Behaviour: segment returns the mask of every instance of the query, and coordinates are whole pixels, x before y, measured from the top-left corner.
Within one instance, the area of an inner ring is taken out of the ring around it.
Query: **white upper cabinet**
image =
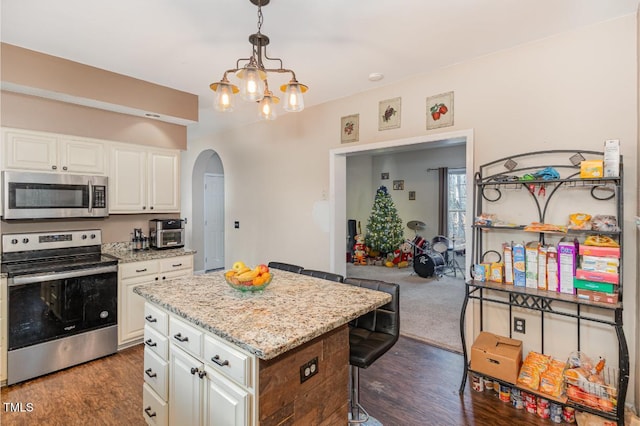
[[[4,162],[3,168],[10,169],[100,175],[106,174],[106,166],[107,162],[105,142],[84,138],[78,138],[50,133],[29,131],[17,129],[3,129]]]
[[[113,143],[111,147],[111,170],[109,176],[110,205],[109,210],[110,214],[151,213],[179,212],[180,206],[179,184],[180,180],[179,159],[179,150],[162,150],[134,145]]]

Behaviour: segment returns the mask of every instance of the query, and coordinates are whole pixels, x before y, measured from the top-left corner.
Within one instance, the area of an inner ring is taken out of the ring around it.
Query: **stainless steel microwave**
[[[2,171],[3,202],[2,215],[4,219],[30,219],[80,217],[108,217],[108,178],[104,176],[96,176],[31,172],[15,171]]]

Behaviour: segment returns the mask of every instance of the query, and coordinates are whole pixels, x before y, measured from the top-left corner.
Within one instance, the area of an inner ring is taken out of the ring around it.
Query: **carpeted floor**
[[[347,264],[347,277],[369,278],[398,283],[400,287],[400,296],[401,334],[455,352],[462,353],[462,348],[460,338],[459,324],[460,312],[464,297],[465,287],[464,280],[459,271],[454,278],[451,273],[438,279],[434,278],[424,278],[417,275],[411,267],[401,269],[370,265],[364,266]]]

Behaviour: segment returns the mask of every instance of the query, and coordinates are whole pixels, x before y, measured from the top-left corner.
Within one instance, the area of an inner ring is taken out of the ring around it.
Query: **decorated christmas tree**
[[[377,190],[371,214],[367,225],[366,244],[369,248],[371,252],[378,252],[384,255],[397,249],[404,239],[403,232],[403,223],[398,214],[392,199],[385,186],[380,186]]]

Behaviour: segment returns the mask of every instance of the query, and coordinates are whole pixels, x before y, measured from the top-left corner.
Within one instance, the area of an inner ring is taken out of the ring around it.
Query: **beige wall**
[[[189,140],[182,167],[188,174],[201,150],[211,149],[218,153],[224,166],[226,187],[226,263],[241,259],[251,264],[273,260],[283,260],[316,269],[328,269],[330,265],[329,235],[314,217],[315,208],[322,203],[329,186],[329,149],[340,147],[340,117],[360,113],[360,144],[417,137],[438,132],[472,129],[474,136],[473,164],[478,165],[512,154],[549,149],[577,149],[600,150],[605,139],[620,139],[625,162],[625,206],[637,206],[638,120],[637,20],[635,16],[628,16],[487,56],[353,96],[311,108],[297,115],[285,114],[272,123],[260,123],[222,135],[211,135]],[[455,124],[451,127],[429,132],[425,130],[426,96],[455,91]],[[625,331],[632,354],[632,373],[636,364],[636,269],[625,267]],[[377,131],[378,101],[402,97],[402,126],[398,129]],[[597,356],[603,348],[610,354],[611,334],[589,326],[583,338],[583,350],[591,350]],[[575,343],[561,334],[546,342],[560,357],[575,349]],[[636,232],[626,232],[624,260],[628,266],[636,264]],[[625,229],[633,230],[634,208],[626,208],[624,220]],[[183,216],[191,216],[191,200],[183,197]],[[633,376],[627,402],[632,401],[634,388]],[[532,349],[536,344],[526,338],[525,349]],[[235,219],[242,223],[241,229],[232,229]],[[323,90],[312,86],[309,90]]]

